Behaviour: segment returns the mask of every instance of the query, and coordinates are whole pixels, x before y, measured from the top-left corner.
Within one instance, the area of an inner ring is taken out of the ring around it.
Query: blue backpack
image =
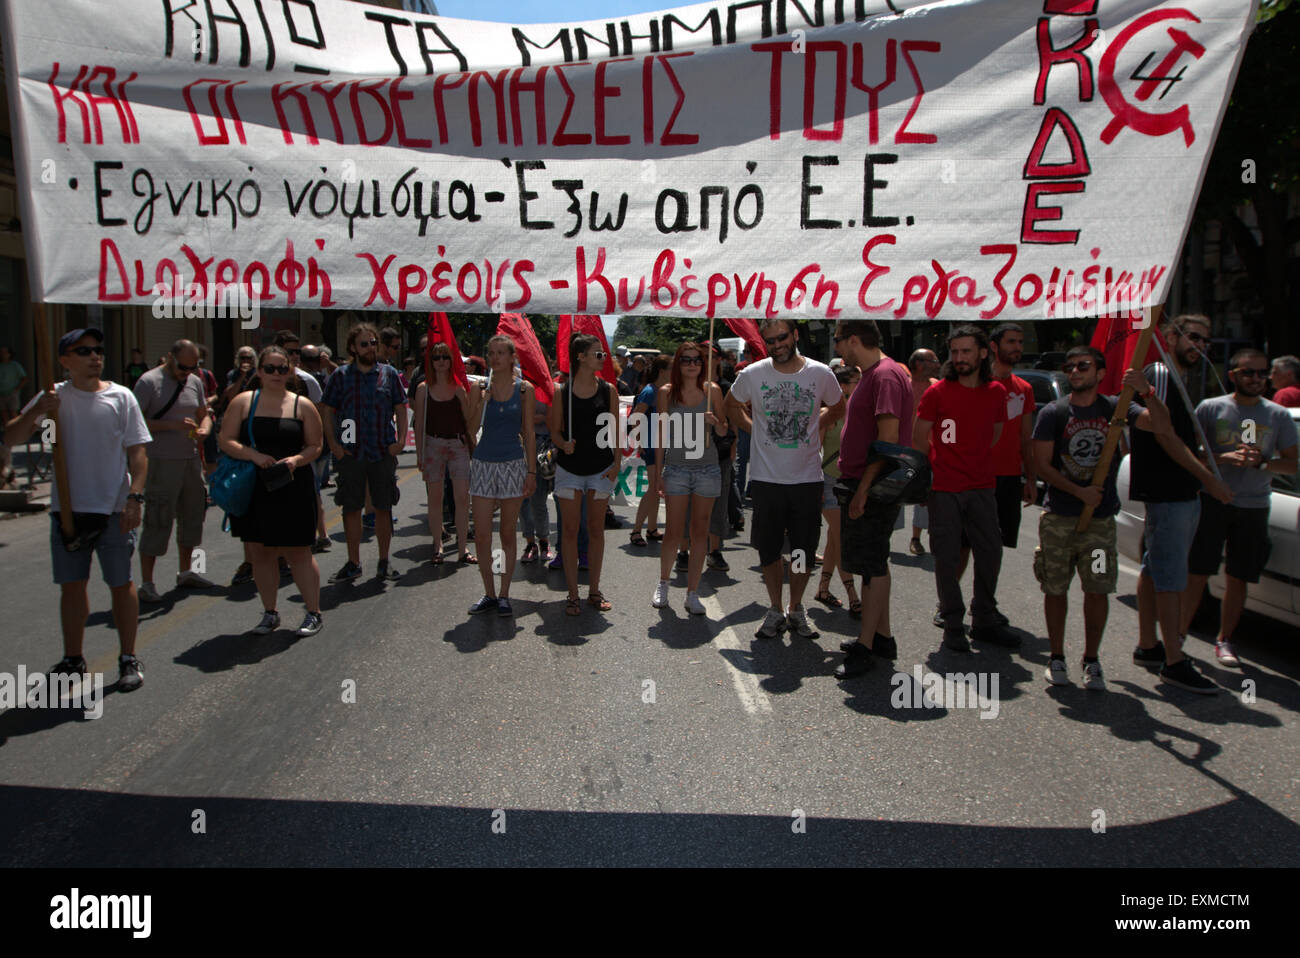
[[[227,517],[243,517],[250,508],[258,469],[252,461],[235,459],[223,453],[220,457],[216,467],[210,478],[209,494],[215,505],[223,510]],[[260,390],[255,390],[247,420],[248,441],[251,447],[256,450],[252,427],[252,423],[260,395]]]

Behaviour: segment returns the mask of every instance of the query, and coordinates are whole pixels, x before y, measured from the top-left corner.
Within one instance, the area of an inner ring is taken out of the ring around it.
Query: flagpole
[[[1102,453],[1092,476],[1091,485],[1104,488],[1112,460],[1127,420],[1127,413],[1135,391],[1129,386],[1124,386],[1120,393],[1111,419]],[[1150,346],[1154,331],[1163,310],[1163,305],[1145,308],[1146,324],[1141,332],[1129,365],[1129,369],[1141,369]],[[1094,510],[1093,506],[1085,505],[1076,526],[1077,533],[1088,530]]]
[[[711,413],[711,397],[712,371],[714,348],[714,318],[710,316],[709,344],[707,360],[706,376],[704,387],[706,398],[706,413]],[[712,431],[706,421],[705,438],[705,446],[709,447]]]

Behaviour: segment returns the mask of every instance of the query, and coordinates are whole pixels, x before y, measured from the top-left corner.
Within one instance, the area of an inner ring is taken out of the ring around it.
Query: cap
[[[105,340],[102,331],[96,328],[78,328],[68,332],[60,338],[58,345],[58,355],[65,355],[83,336],[90,335],[101,343]]]

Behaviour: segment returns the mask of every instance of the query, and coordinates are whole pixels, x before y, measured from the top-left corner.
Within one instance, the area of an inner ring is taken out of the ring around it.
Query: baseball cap
[[[90,335],[101,343],[105,340],[102,330],[95,328],[78,328],[68,332],[61,337],[58,344],[58,355],[65,355],[83,336]]]

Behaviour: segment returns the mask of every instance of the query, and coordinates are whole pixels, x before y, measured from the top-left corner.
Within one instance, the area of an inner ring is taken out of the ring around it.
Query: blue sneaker
[[[376,523],[376,517],[375,513],[367,513],[363,515],[363,527],[374,531]]]
[[[484,596],[469,608],[469,614],[478,614],[493,611],[497,611],[499,607],[497,598],[484,595]]]

